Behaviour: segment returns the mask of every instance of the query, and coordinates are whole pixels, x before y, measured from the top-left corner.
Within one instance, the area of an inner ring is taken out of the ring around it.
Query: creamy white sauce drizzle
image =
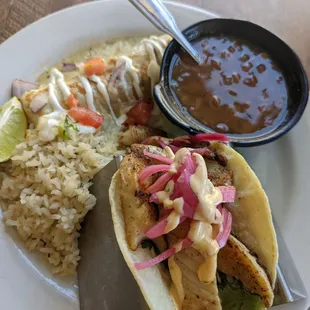
[[[178,169],[183,163],[187,155],[191,154],[190,153],[189,149],[185,148],[181,148],[183,149],[178,150],[175,155],[173,164],[170,166],[170,170],[169,171],[171,174],[176,173]]]
[[[173,152],[170,147],[166,146],[165,145],[164,149],[166,156],[167,157],[171,159],[174,159],[175,158],[175,154]]]
[[[160,43],[158,43],[158,41],[151,38],[149,39],[145,39],[142,41],[146,44],[147,44],[152,47],[155,52],[156,52],[155,56],[155,60],[157,60],[159,64],[160,62],[161,64],[161,60],[163,56],[164,50]],[[152,60],[154,60],[153,58]]]
[[[216,206],[222,202],[222,195],[219,189],[214,187],[212,183],[207,176],[207,168],[204,160],[202,156],[198,154],[194,153],[193,155],[195,158],[197,166],[195,173],[191,176],[190,181],[191,188],[198,198],[199,202],[195,212],[194,219],[211,223],[219,223],[215,222],[215,218],[221,219],[221,215]]]
[[[64,76],[58,69],[54,68],[53,68],[50,73],[50,74],[55,76],[56,81],[57,85],[62,93],[65,100],[70,96],[71,92],[69,88],[65,82],[64,77]]]
[[[83,134],[90,134],[88,133],[94,134],[96,132],[96,128],[92,127],[93,126],[89,126],[78,124],[76,124],[76,126],[79,132]]]
[[[116,66],[118,67],[124,63],[125,63],[125,69],[121,74],[121,75],[120,79],[123,87],[127,92],[128,95],[128,85],[125,79],[125,74],[128,73],[131,75],[134,88],[138,97],[140,98],[144,96],[140,87],[140,79],[136,69],[134,67],[131,59],[125,56],[120,56],[117,60]]]
[[[151,36],[150,39],[159,43],[162,45],[163,49],[165,49],[167,45],[167,41],[162,38],[164,37],[161,37]]]
[[[119,125],[118,120],[115,114],[111,104],[109,95],[107,89],[105,85],[98,76],[94,75],[93,75],[89,78],[98,85],[97,86],[97,87],[99,91],[102,95],[105,101],[108,106],[112,117],[116,124]]]
[[[154,50],[152,46],[149,42],[144,42],[144,46],[149,56],[150,60],[156,62],[157,64],[157,58]]]
[[[94,104],[94,100],[93,91],[89,81],[85,76],[80,75],[79,78],[85,90],[86,94],[86,99],[87,105],[89,109],[95,112],[97,111],[95,106]]]
[[[62,108],[62,107],[58,100],[55,89],[56,81],[55,73],[51,72],[50,77],[50,81],[48,85],[48,92],[49,96],[48,98],[51,105],[53,109],[53,112],[42,116],[39,119],[37,127],[39,136],[42,141],[51,141],[57,136],[58,132],[58,127],[61,122],[66,114],[66,110]],[[56,74],[57,76],[57,71]]]
[[[180,268],[176,262],[174,256],[171,256],[168,260],[168,264],[173,284],[174,284],[171,289],[170,292],[176,301],[177,310],[178,309],[182,309],[182,305],[185,297],[185,294],[183,284],[183,277],[182,272]]]
[[[57,110],[53,112],[45,115],[39,118],[38,124],[37,126],[38,134],[41,140],[44,141],[50,141],[54,139],[55,139],[58,134],[58,127],[60,124],[64,119],[66,115],[67,114],[65,110],[61,111]]]
[[[49,94],[49,101],[52,106],[55,112],[56,111],[64,111],[64,110],[60,104],[56,95],[55,87],[56,81],[55,77],[56,76],[52,75],[50,77],[50,83],[48,84]]]
[[[183,211],[184,201],[182,197],[175,199],[170,207],[170,209],[174,209],[173,210],[170,214],[167,219],[167,224],[164,231],[165,234],[173,230],[179,225],[181,217],[182,217],[183,213]]]
[[[157,83],[158,82],[160,74],[160,67],[165,48],[166,48],[167,44],[165,40],[161,37],[159,37],[151,36],[151,37],[142,41],[150,59],[150,62],[148,66],[147,73],[151,81],[151,87],[153,88],[156,82]]]
[[[120,126],[122,126],[122,125],[128,118],[126,114],[124,114],[120,116],[117,120],[117,124]]]

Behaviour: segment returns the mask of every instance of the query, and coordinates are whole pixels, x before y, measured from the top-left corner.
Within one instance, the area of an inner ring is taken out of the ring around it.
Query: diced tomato
[[[72,108],[78,106],[78,102],[74,95],[72,94],[70,94],[66,101],[67,106],[70,108]]]
[[[131,118],[127,118],[127,120],[122,123],[123,126],[127,126],[134,125],[136,124],[135,120]]]
[[[104,116],[103,116],[83,107],[72,107],[68,112],[70,116],[71,117],[76,121],[82,124],[83,125],[90,126],[95,128],[99,128],[103,122],[104,120]]]
[[[86,76],[99,75],[103,74],[105,70],[105,64],[103,58],[97,57],[99,58],[94,58],[87,61],[84,66],[84,72]]]
[[[153,103],[149,102],[145,100],[141,99],[131,108],[127,114],[128,118],[125,122],[125,124],[132,125],[132,124],[143,125],[147,125],[149,118],[153,108]]]

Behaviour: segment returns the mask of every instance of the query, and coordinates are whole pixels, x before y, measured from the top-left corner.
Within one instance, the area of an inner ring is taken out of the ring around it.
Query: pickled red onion
[[[190,136],[188,135],[186,136],[181,136],[174,139],[170,142],[170,144],[176,146],[180,147],[185,144],[183,143],[190,144]]]
[[[168,142],[163,141],[160,137],[152,136],[150,137],[149,137],[142,141],[141,144],[148,145],[153,145],[158,146],[162,148],[163,148],[168,145]]]
[[[168,223],[168,221],[167,219],[171,212],[170,212],[162,218],[152,227],[148,230],[145,234],[148,238],[153,239],[164,234],[165,229]]]
[[[141,270],[146,269],[158,264],[167,259],[171,256],[175,254],[175,248],[171,248],[163,252],[154,258],[150,260],[138,263],[135,263],[135,266],[137,270]]]
[[[181,148],[170,144],[167,146],[173,151],[171,152],[175,153]]]
[[[228,142],[229,142],[229,140],[226,135],[219,133],[203,133],[191,136],[190,137],[190,142],[192,143],[213,141]]]
[[[236,191],[235,187],[231,186],[219,186],[218,188],[220,189],[222,196],[222,203],[233,203],[235,201]]]
[[[192,175],[195,171],[195,164],[193,158],[189,155],[187,155],[183,163],[179,168],[176,174],[174,174],[173,178],[173,182],[174,180],[175,182],[186,168]]]
[[[202,134],[191,135],[178,137],[174,139],[170,142],[171,144],[177,146],[181,146],[185,144],[183,143],[188,144],[202,142],[216,141],[225,142],[229,142],[229,140],[226,136],[226,135],[218,133],[200,133]]]
[[[216,238],[216,240],[220,248],[224,247],[226,244],[230,234],[232,225],[232,217],[231,213],[224,207],[220,206],[218,208],[222,215],[222,219],[221,230]]]
[[[185,169],[180,176],[176,182],[174,186],[174,190],[170,198],[172,200],[182,197],[184,201],[183,208],[184,215],[188,217],[193,218],[196,208],[198,205],[199,201],[197,197],[193,191],[190,185],[190,180],[191,174]]]
[[[143,151],[143,152],[145,156],[155,159],[164,163],[169,164],[169,165],[173,163],[173,159],[166,157],[156,154],[149,152],[146,150]]]
[[[182,250],[191,246],[193,242],[187,237],[188,238],[183,239],[179,245],[174,245],[169,249],[160,254],[154,258],[150,260],[143,262],[139,263],[135,263],[135,266],[137,270],[141,270],[146,269],[153,266],[158,264],[167,259],[176,253]]]
[[[142,182],[146,180],[147,178],[156,173],[161,172],[166,172],[170,169],[170,165],[152,165],[143,169],[139,176],[139,181]]]
[[[166,227],[168,223],[168,219],[169,215],[174,211],[170,212],[161,219],[160,219],[158,223],[157,223],[151,228],[146,232],[146,236],[151,239],[153,239],[158,237],[171,231],[165,231]],[[181,216],[178,225],[185,221],[187,217],[185,216]]]
[[[159,141],[157,141],[159,145],[161,148],[165,148],[167,145],[163,140],[159,139],[157,140]]]
[[[164,189],[168,182],[172,179],[172,175],[169,173],[167,172],[161,176],[157,179],[155,183],[154,183],[149,187],[147,189],[148,193],[153,194],[159,191],[165,190]]]
[[[202,147],[204,148],[191,149],[190,152],[192,153],[196,153],[202,156],[209,155],[209,158],[215,158],[215,156],[214,152],[207,147]]]
[[[148,137],[142,141],[141,140],[141,144],[148,145],[150,145],[151,142],[156,141],[158,140],[151,136],[149,137]]]
[[[159,204],[158,197],[157,198],[157,193],[156,192],[152,194],[149,201],[150,203],[154,203]]]

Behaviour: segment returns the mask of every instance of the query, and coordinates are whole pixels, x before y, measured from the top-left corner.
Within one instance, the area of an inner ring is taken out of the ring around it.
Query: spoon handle
[[[129,0],[140,12],[160,30],[172,36],[191,56],[198,64],[201,64],[201,59],[198,52],[195,50],[184,36],[177,26],[174,18],[160,0]]]

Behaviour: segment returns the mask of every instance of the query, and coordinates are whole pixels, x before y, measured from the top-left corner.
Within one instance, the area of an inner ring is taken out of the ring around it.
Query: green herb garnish
[[[58,128],[59,134],[59,136],[65,140],[69,139],[70,137],[70,130],[74,130],[74,131],[78,132],[77,123],[75,122],[67,115],[63,123],[60,124]]]

